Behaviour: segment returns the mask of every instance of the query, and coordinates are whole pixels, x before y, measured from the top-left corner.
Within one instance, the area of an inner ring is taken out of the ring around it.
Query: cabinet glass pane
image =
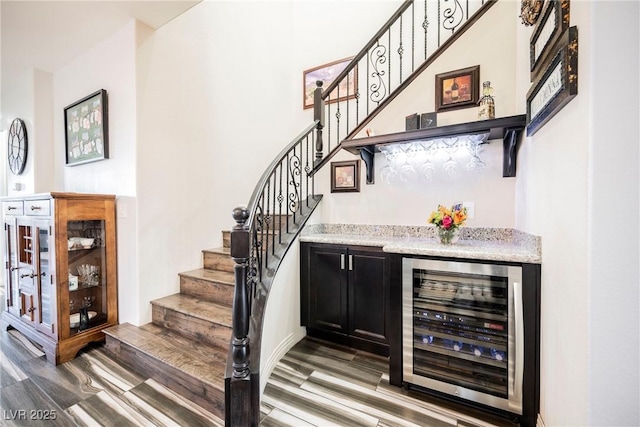
[[[20,296],[18,276],[18,258],[16,250],[16,229],[15,222],[11,223],[5,223],[6,232],[5,237],[6,239],[5,258],[8,262],[7,269],[8,267],[7,281],[8,309],[15,314],[15,310],[19,307]]]
[[[105,220],[86,220],[82,221],[68,221],[68,238],[69,303],[71,334],[79,333],[107,322],[108,315],[107,307],[106,278]]]
[[[41,309],[40,316],[40,322],[51,326],[52,323],[52,290],[50,274],[49,240],[49,235],[48,228],[38,228],[39,240],[39,259],[40,263],[39,267],[40,281],[40,305]]]

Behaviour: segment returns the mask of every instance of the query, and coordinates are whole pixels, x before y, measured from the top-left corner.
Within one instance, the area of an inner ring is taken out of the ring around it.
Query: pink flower
[[[452,217],[447,215],[448,216],[444,216],[442,220],[442,226],[444,229],[448,229],[452,226],[453,222],[453,221]]]

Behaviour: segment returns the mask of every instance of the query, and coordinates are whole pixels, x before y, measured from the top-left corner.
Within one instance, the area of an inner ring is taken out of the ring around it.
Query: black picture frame
[[[543,74],[536,80],[527,94],[527,136],[532,136],[570,101],[578,94],[578,31],[576,26],[567,29],[561,38],[556,53],[545,69]]]
[[[569,0],[549,0],[546,5],[537,24],[534,28],[530,40],[530,75],[531,81],[536,80],[542,70],[546,69],[545,65],[550,61],[551,57],[556,52],[555,45],[564,33],[569,28],[570,18],[570,5]]]
[[[331,162],[331,193],[340,192],[360,192],[360,160],[349,160],[351,161]]]
[[[107,90],[101,89],[64,108],[65,134],[66,166],[74,166],[109,158],[108,109]]]
[[[435,108],[436,112],[448,111],[458,109],[476,107],[479,99],[479,85],[480,65],[475,66],[435,75]],[[453,82],[459,86],[457,99],[453,98],[451,89]]]

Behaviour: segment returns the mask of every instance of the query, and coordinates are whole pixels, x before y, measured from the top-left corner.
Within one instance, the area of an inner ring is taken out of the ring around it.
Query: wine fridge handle
[[[515,378],[522,379],[523,375],[524,351],[524,321],[523,308],[522,287],[522,283],[518,282],[514,282],[513,286],[514,298],[514,306],[515,328],[516,337],[515,338],[516,345],[515,370]],[[515,383],[515,387],[514,394],[517,396],[522,396],[522,381],[518,379]]]
[[[340,254],[340,266],[341,270],[344,270],[345,268],[345,254]]]

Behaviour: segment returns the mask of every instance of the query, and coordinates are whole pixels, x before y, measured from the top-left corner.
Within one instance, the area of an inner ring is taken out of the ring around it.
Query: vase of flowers
[[[460,203],[449,208],[439,205],[437,210],[432,212],[427,222],[436,225],[437,234],[442,244],[451,244],[457,242],[459,235],[459,228],[464,225],[464,223],[467,218],[467,210]]]

